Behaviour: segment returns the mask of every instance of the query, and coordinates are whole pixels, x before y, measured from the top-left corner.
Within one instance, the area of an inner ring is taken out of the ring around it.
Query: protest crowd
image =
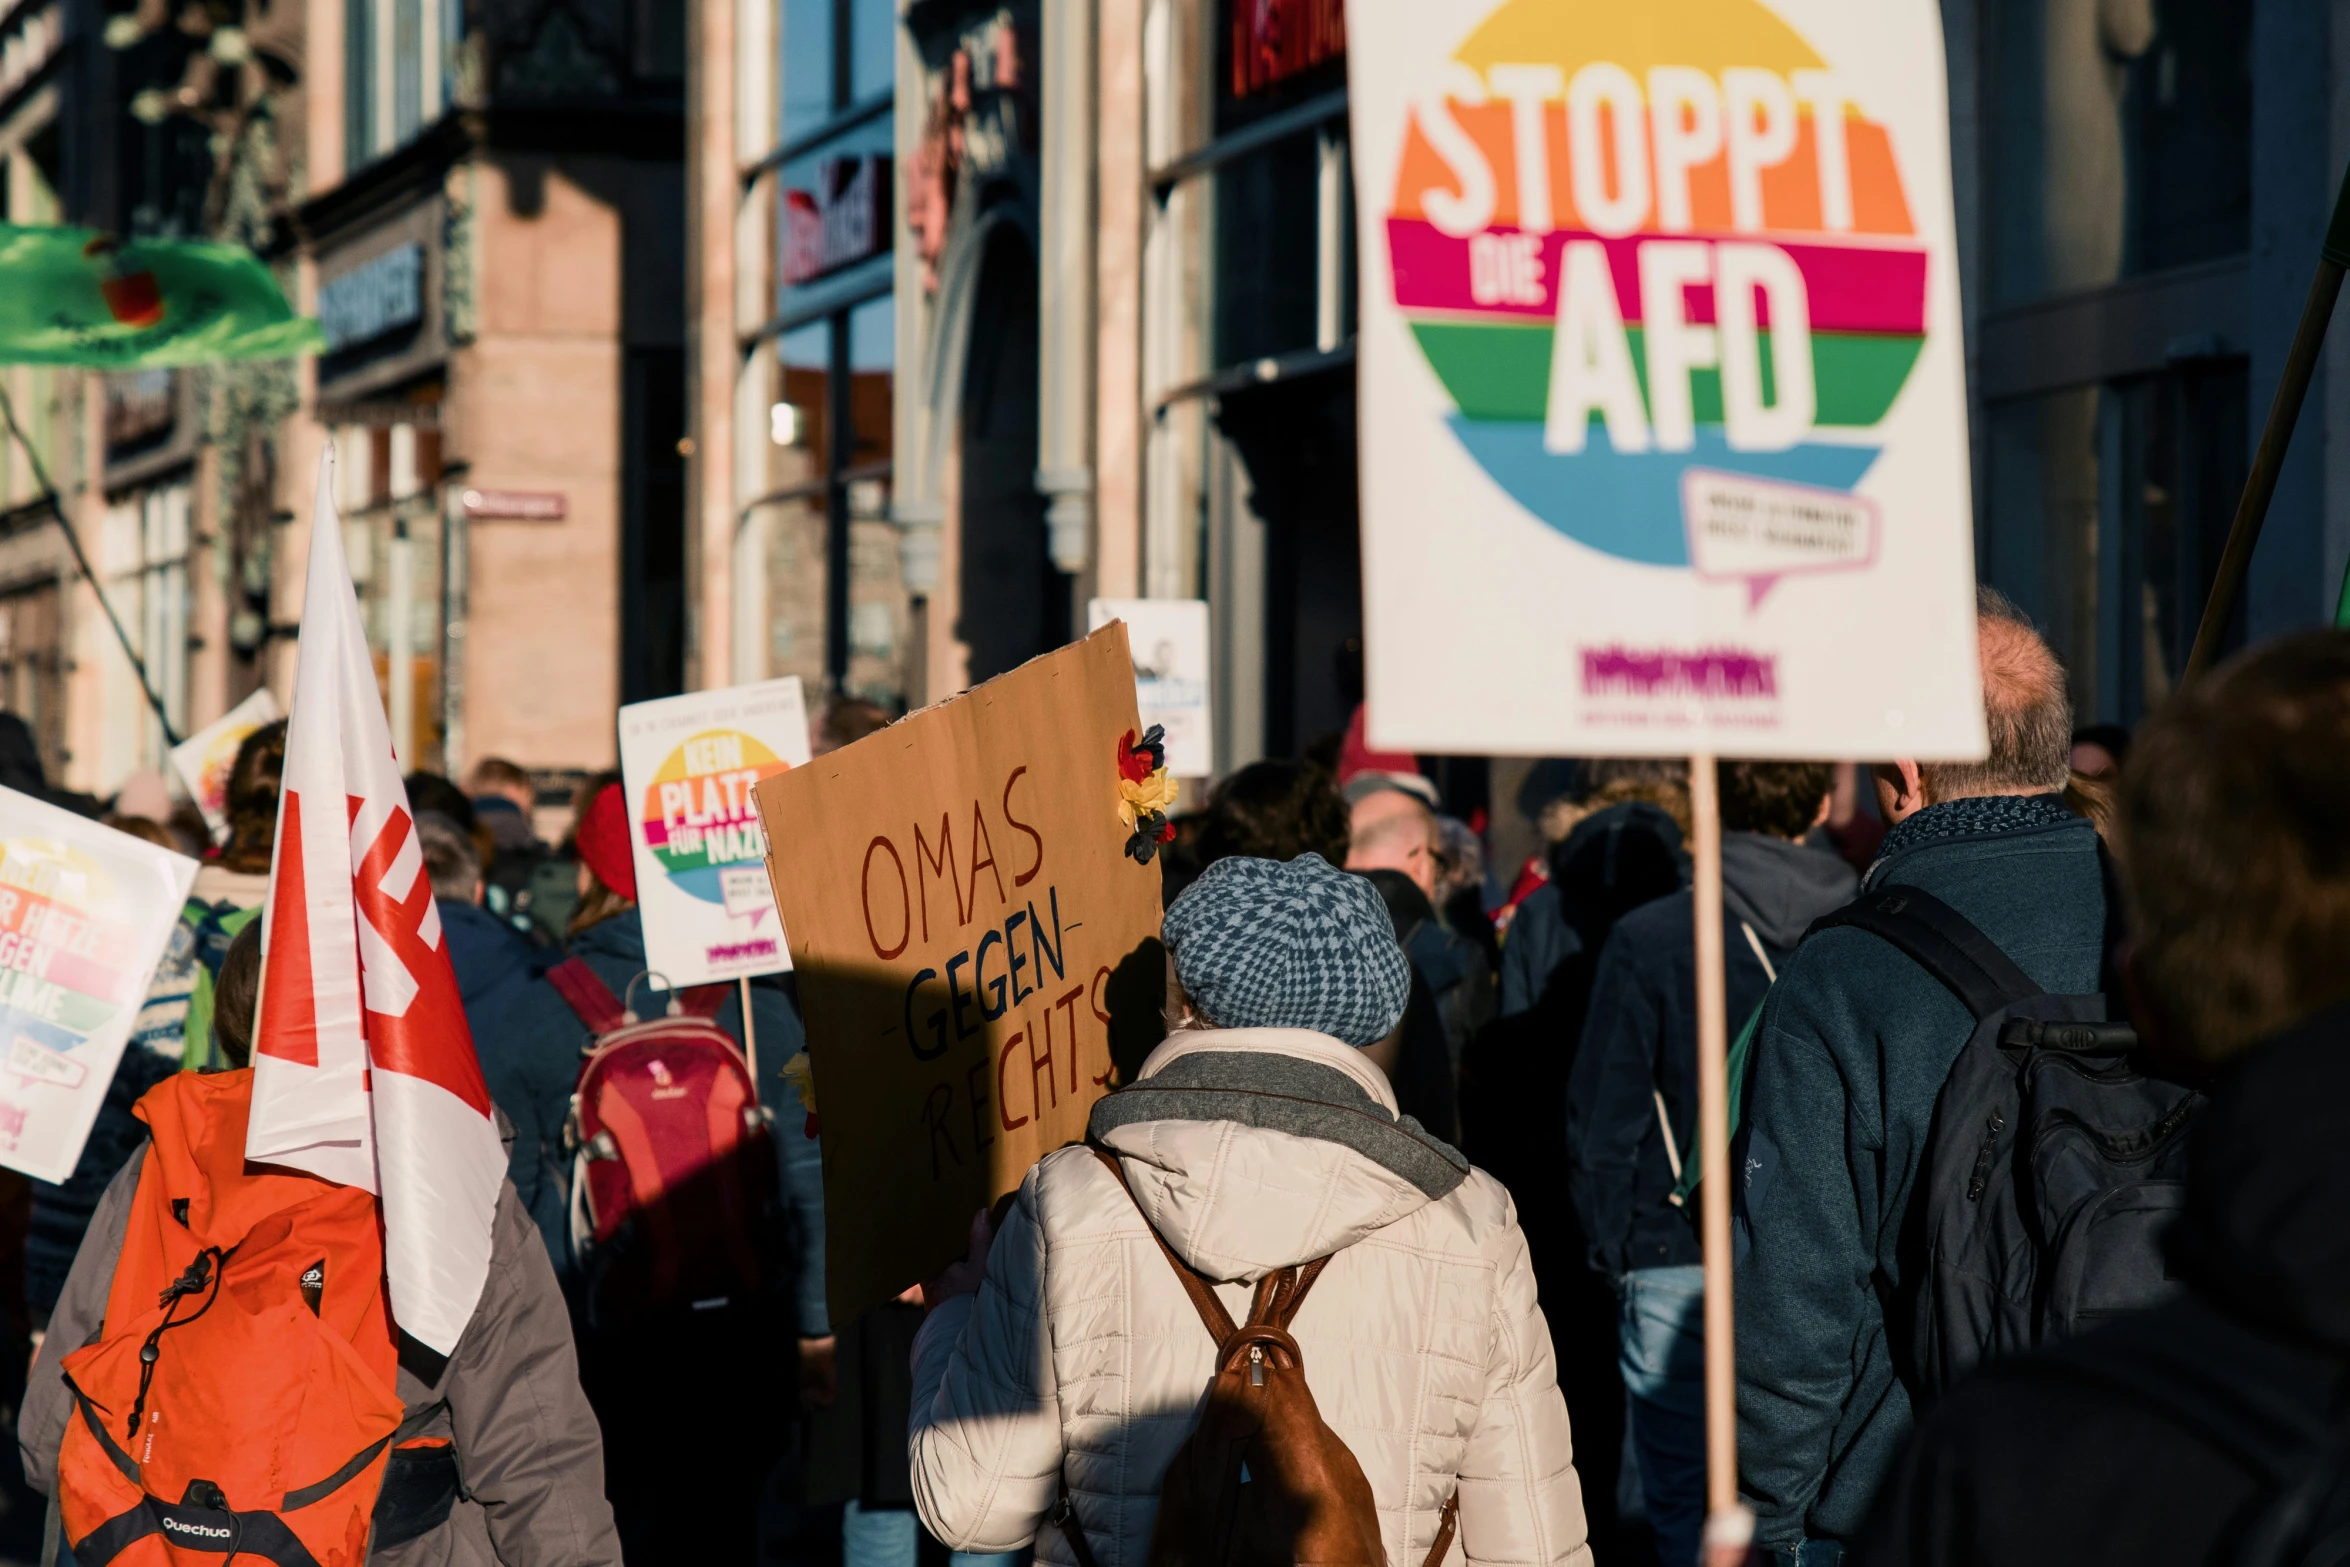
[[[1521,866],[1489,864],[1485,813],[1516,803],[1452,798],[1416,757],[1372,750],[1358,717],[1302,757],[1250,763],[1171,819],[1162,853],[1166,992],[1160,1026],[1066,1145],[971,1222],[968,1257],[843,1321],[828,1313],[823,1144],[793,976],[671,992],[649,967],[624,788],[598,776],[553,814],[511,763],[404,780],[418,855],[504,1156],[481,1294],[446,1352],[386,1331],[371,1197],[242,1161],[288,725],[257,728],[236,753],[221,836],[125,791],[108,823],[204,860],[72,1177],[12,1185],[6,1227],[7,1405],[48,1562],[162,1561],[200,1517],[249,1518],[252,1537],[197,1546],[284,1563],[329,1558],[289,1493],[281,1512],[233,1513],[209,1479],[80,1533],[50,1497],[141,1494],[128,1440],[179,1311],[277,1255],[338,1347],[303,1360],[285,1323],[211,1351],[208,1441],[267,1448],[285,1483],[325,1462],[278,1428],[303,1389],[388,1453],[364,1537],[379,1562],[1134,1563],[1219,1560],[1695,1564],[1707,1510],[1694,923],[1688,766],[1648,761],[1558,764],[1531,805],[1548,845]],[[2243,654],[2131,734],[2073,729],[2063,667],[2028,621],[1986,591],[1977,628],[1990,755],[1980,763],[1725,761],[1718,767],[1724,972],[1734,1094],[1738,1478],[1760,1559],[1784,1563],[2337,1561],[2350,1489],[2339,1425],[2350,1347],[2343,1211],[2350,890],[2338,789],[2350,765],[2350,633],[2296,635]],[[656,1029],[681,1061],[712,1026],[753,1061],[770,1157],[638,1210],[665,1235],[650,1273],[580,1219],[618,1118],[584,1129],[583,1054],[626,1029]],[[180,1264],[168,1237],[292,1203],[294,1220]],[[884,730],[889,713],[842,701],[815,724],[818,756]],[[705,1267],[735,1257],[725,1294],[686,1301],[662,1267]],[[2028,1056],[2021,1099],[1982,1118],[1972,1094]],[[398,1406],[374,1411],[344,1361],[368,1359]],[[90,814],[26,770],[18,747],[9,787]],[[2039,1269],[2020,1307],[1998,1281]],[[2146,1111],[2116,1131],[2115,1094]]]

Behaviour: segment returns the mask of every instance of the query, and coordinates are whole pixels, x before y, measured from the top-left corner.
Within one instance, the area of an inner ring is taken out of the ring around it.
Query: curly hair
[[[224,792],[229,834],[219,861],[224,869],[249,874],[268,872],[273,856],[287,734],[287,722],[281,719],[255,730],[239,745]]]
[[[1350,812],[1330,773],[1308,761],[1270,760],[1253,763],[1235,772],[1218,787],[1208,805],[1198,838],[1198,863],[1201,867],[1228,856],[1247,856],[1284,862],[1311,850],[1333,865],[1345,864],[1350,842]]]
[[[1761,833],[1785,839],[1800,839],[1816,822],[1833,782],[1833,763],[1804,762],[1740,760],[1719,764],[1721,826],[1728,830]]]

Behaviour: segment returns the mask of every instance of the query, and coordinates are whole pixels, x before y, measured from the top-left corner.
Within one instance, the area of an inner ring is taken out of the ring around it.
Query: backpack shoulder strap
[[[1212,1337],[1220,1347],[1237,1331],[1237,1327],[1209,1281],[1177,1256],[1144,1214],[1145,1226],[1177,1277]],[[1108,1169],[1141,1214],[1142,1210],[1116,1157],[1104,1148],[1094,1144],[1091,1149]]]
[[[548,969],[546,977],[579,1018],[596,1035],[608,1034],[624,1025],[624,1013],[620,1001],[584,960],[572,956]]]
[[[1932,894],[1908,885],[1893,885],[1876,890],[1815,921],[1806,932],[1805,940],[1826,929],[1843,927],[1864,930],[1898,948],[1952,991],[1979,1022],[2011,1004],[2045,992],[1970,921]]]
[[[686,987],[673,994],[684,1015],[705,1019],[714,1019],[728,998],[734,994],[736,987],[731,981],[712,984]]]

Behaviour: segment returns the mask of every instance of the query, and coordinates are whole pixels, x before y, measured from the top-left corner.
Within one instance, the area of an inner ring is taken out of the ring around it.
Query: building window
[[[2250,235],[2250,7],[2236,0],[1994,0],[1986,7],[1987,188],[1995,194],[1989,234],[1989,294],[1994,308],[2111,284],[2117,280],[2243,252]]]
[[[145,668],[145,677],[177,732],[187,732],[190,616],[189,564],[192,490],[182,479],[131,492],[107,506],[103,546],[106,592]],[[112,642],[113,632],[100,621],[84,633],[86,639],[104,638],[103,648],[89,647],[101,661],[105,719],[98,762],[92,770],[102,794],[111,794],[132,771],[166,766],[167,742],[135,669]]]
[[[895,349],[892,236],[895,195],[892,116],[897,17],[893,0],[780,0],[775,147],[762,167],[774,184],[777,229],[772,394],[767,410],[767,490],[750,508],[764,542],[765,636],[755,650],[770,675],[797,674],[815,689],[896,704],[903,700],[907,606],[889,514]]]
[[[463,0],[344,0],[344,158],[346,174],[413,141],[438,120],[453,97],[456,48],[463,30]]]
[[[1982,16],[1984,312],[1981,318],[1982,572],[2040,621],[2068,665],[2079,719],[2133,722],[2162,702],[2184,667],[2244,472],[2250,414],[2244,317],[2251,181],[2250,9],[2231,0],[1988,0]]]

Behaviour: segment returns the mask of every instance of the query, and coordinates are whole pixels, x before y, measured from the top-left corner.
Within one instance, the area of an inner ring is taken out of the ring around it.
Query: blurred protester
[[[1701,1253],[1695,1228],[1674,1193],[1696,1135],[1696,1005],[1692,891],[1683,888],[1632,911],[1617,922],[1601,954],[1566,1100],[1567,1179],[1594,1268],[1611,1280],[1621,1301],[1619,1362],[1630,1400],[1632,1445],[1662,1567],[1695,1567],[1706,1504]],[[1803,842],[1828,811],[1832,772],[1826,763],[1741,761],[1720,764],[1726,992],[1732,1030],[1749,1018],[1813,920],[1850,900],[1858,884],[1853,870],[1832,853]]]
[[[2171,1075],[2209,1080],[2211,1099],[2194,1128],[2183,1203],[2167,1245],[2180,1296],[2045,1352],[1993,1362],[1934,1406],[1884,1487],[1855,1559],[1930,1567],[2178,1567],[2210,1562],[2339,1562],[2350,1512],[2341,1394],[2350,1381],[2350,1167],[2350,860],[2345,854],[2340,781],[2350,770],[2350,636],[2331,631],[2287,638],[2242,656],[2176,695],[2148,724],[2123,773],[2118,834],[2131,940],[2124,976],[2149,1050]]]
[[[2131,747],[2130,731],[2121,725],[2100,723],[2084,726],[2074,730],[2070,755],[2070,770],[2091,778],[2117,782]]]
[[[1897,1368],[1907,1346],[1889,1339],[1885,1303],[1912,1267],[1902,1244],[1913,1182],[1948,1069],[1975,1027],[1971,1013],[1941,981],[1879,936],[1841,927],[1810,939],[1782,968],[1755,1033],[1744,1110],[1741,1204],[1751,1242],[1740,1263],[1736,1288],[1741,1478],[1758,1518],[1758,1543],[1778,1562],[1834,1562],[1855,1534],[1911,1427],[1911,1392]],[[2064,805],[2071,720],[2064,666],[2011,605],[1986,589],[1981,596],[1977,633],[1991,754],[1983,763],[1941,764],[1899,759],[1876,769],[1876,791],[1890,830],[1864,888],[1915,885],[1950,905],[2047,991],[2075,995],[2099,990],[2107,920],[2097,833]]]
[[[103,814],[100,802],[86,794],[51,787],[47,781],[36,735],[24,719],[12,712],[0,711],[0,785],[93,819]]]
[[[531,817],[536,805],[536,790],[528,772],[516,763],[496,756],[482,758],[468,770],[463,788],[471,803],[473,816],[491,829],[494,840],[500,850],[542,848]]]
[[[117,791],[109,810],[112,814],[133,818],[144,818],[160,823],[166,822],[172,813],[173,801],[169,785],[162,772],[154,769],[141,769],[129,775]]]
[[[533,817],[538,793],[527,771],[509,760],[489,756],[468,769],[464,787],[470,808],[464,815],[423,800],[414,800],[419,809],[441,809],[475,835],[484,866],[484,910],[539,946],[558,944],[571,908],[571,868],[538,837]]]
[[[1863,873],[1874,860],[1888,829],[1875,807],[1874,790],[1862,765],[1849,761],[1835,763],[1828,816],[1815,835],[1857,871]]]
[[[268,888],[286,729],[282,721],[256,731],[239,746],[225,791],[231,831],[220,856],[200,866],[191,893],[132,1024],[130,1037],[73,1173],[62,1183],[35,1182],[26,1254],[26,1299],[35,1324],[46,1321],[109,1181],[142,1146],[148,1133],[131,1109],[146,1092],[180,1068],[220,1065],[212,1028],[216,980],[235,935],[257,920]],[[0,776],[6,776],[6,741],[12,716],[0,713]]]
[[[487,1035],[499,1024],[513,989],[542,972],[547,965],[518,933],[480,907],[484,890],[482,866],[473,837],[446,816],[427,810],[416,817],[418,840],[461,1000],[479,1054]]]
[[[375,1561],[617,1564],[622,1559],[606,1499],[603,1449],[581,1389],[562,1298],[520,1204],[509,1189],[502,1191],[493,1221],[489,1284],[435,1382],[427,1383],[403,1364],[395,1381],[404,1416],[374,1514]],[[239,1138],[251,1095],[250,1055],[260,966],[260,927],[250,924],[231,942],[218,983],[217,1033],[229,1071],[179,1078],[142,1108],[157,1125],[158,1160],[134,1158],[112,1179],[51,1319],[49,1334],[34,1364],[18,1430],[26,1476],[38,1491],[57,1495],[59,1453],[77,1399],[59,1367],[63,1356],[100,1337],[118,1265],[135,1220],[148,1220],[137,1200],[150,1164],[161,1163],[160,1181],[185,1168],[196,1189],[181,1198],[218,1213],[267,1198],[254,1182],[287,1180],[255,1165],[229,1176],[200,1160],[207,1136]],[[242,1554],[275,1560],[309,1559],[290,1534],[277,1548],[247,1543]],[[221,1423],[221,1441],[234,1441],[236,1411],[186,1413]]]
[[[747,1560],[754,1548],[757,1495],[789,1426],[777,1418],[743,1424],[744,1409],[764,1409],[789,1372],[791,1335],[776,1332],[755,1304],[625,1329],[579,1331],[582,1375],[605,1431],[615,1513],[626,1550],[638,1560]],[[551,980],[541,977],[520,986],[476,1041],[487,1088],[516,1131],[509,1152],[509,1177],[568,1288],[580,1282],[569,1239],[572,1153],[563,1134],[590,1031]],[[623,787],[609,774],[590,780],[576,827],[578,902],[569,922],[568,956],[583,961],[603,985],[646,1018],[662,1015],[671,996],[649,978]],[[784,1069],[804,1048],[804,1030],[792,995],[768,980],[749,986],[762,1101],[786,1133],[802,1123],[799,1098]],[[739,1043],[743,1040],[742,987],[728,984],[714,1021]]]
[[[887,726],[892,720],[888,711],[877,703],[864,699],[844,697],[829,703],[811,738],[811,753],[819,756],[831,753]]]
[[[1546,809],[1546,831],[1564,835],[1550,852],[1551,878],[1522,905],[1504,946],[1498,1017],[1474,1041],[1464,1060],[1461,1113],[1466,1147],[1510,1190],[1527,1235],[1555,1346],[1561,1384],[1583,1430],[1579,1450],[1595,1554],[1608,1561],[1638,1554],[1621,1493],[1625,1398],[1617,1354],[1619,1304],[1607,1281],[1588,1266],[1590,1246],[1568,1198],[1561,1148],[1566,1118],[1566,1089],[1579,1046],[1598,958],[1619,918],[1687,884],[1685,763],[1601,762],[1586,768],[1591,792]]]
[[[1625,909],[1671,890],[1688,878],[1683,843],[1690,829],[1685,762],[1599,761],[1586,766],[1587,792],[1553,800],[1538,815],[1540,829],[1550,845],[1540,886],[1528,890],[1517,905],[1503,950],[1498,1013],[1505,1018],[1531,1011],[1540,1004],[1564,964],[1582,952],[1595,963],[1599,941],[1586,941],[1586,925],[1608,925]],[[1646,845],[1636,849],[1634,865],[1623,868],[1607,845],[1622,845],[1626,835],[1670,843],[1666,853],[1679,867],[1673,882],[1657,887],[1644,874],[1656,860]],[[1600,872],[1600,896],[1586,885],[1571,898],[1555,883],[1561,867],[1571,862]],[[1580,1003],[1568,996],[1576,1033],[1580,1028]],[[1621,880],[1622,892],[1609,891]]]
[[[193,801],[181,799],[174,802],[166,821],[173,835],[177,851],[199,860],[210,854],[216,846],[212,828],[200,809]]]
[[[1483,947],[1446,925],[1434,900],[1446,865],[1440,821],[1421,795],[1381,773],[1358,774],[1346,869],[1369,877],[1387,906],[1395,935],[1412,964],[1412,993],[1397,1041],[1373,1054],[1393,1080],[1400,1109],[1446,1140],[1459,1141],[1458,1078],[1466,1044],[1493,1014],[1493,976]]]
[[[1488,969],[1498,973],[1498,940],[1488,905],[1497,892],[1490,880],[1485,842],[1476,829],[1456,816],[1438,815],[1438,878],[1432,900],[1447,927],[1477,943],[1486,953]]]
[[[2114,774],[2092,775],[2076,772],[2070,774],[2063,792],[2063,799],[2068,809],[2094,825],[2102,838],[2111,844],[2116,827],[2118,777]]]
[[[101,824],[147,843],[175,853],[182,852],[176,838],[165,824],[150,817],[109,812],[101,818]]]
[[[1350,812],[1328,771],[1307,761],[1264,760],[1242,767],[1219,783],[1199,817],[1179,819],[1177,845],[1189,853],[1166,856],[1165,896],[1170,903],[1206,867],[1225,857],[1242,856],[1286,861],[1301,853],[1314,852],[1333,865],[1345,862],[1350,844]]]
[[[1367,740],[1367,708],[1357,702],[1339,744],[1333,772],[1343,797],[1351,806],[1377,790],[1390,789],[1409,793],[1433,810],[1442,803],[1436,784],[1422,773],[1419,758],[1411,753],[1374,750]]]
[[[1131,1084],[1095,1106],[1087,1145],[1050,1153],[1027,1173],[998,1237],[975,1221],[973,1255],[925,1288],[932,1311],[914,1347],[913,1483],[924,1522],[948,1545],[985,1552],[1034,1547],[1039,1563],[1141,1563],[1160,1519],[1161,1480],[1186,1439],[1219,1356],[1211,1309],[1240,1321],[1287,1269],[1303,1269],[1292,1333],[1321,1419],[1361,1465],[1388,1563],[1420,1564],[1457,1503],[1458,1547],[1468,1562],[1589,1563],[1568,1423],[1525,1250],[1501,1187],[1397,1110],[1387,1082],[1359,1053],[1392,1031],[1406,1004],[1410,967],[1368,885],[1307,854],[1285,864],[1238,856],[1213,863],[1167,912],[1172,1033]]]
[[[1425,798],[1385,775],[1359,776],[1349,791],[1349,844],[1344,867],[1361,873],[1383,868],[1401,873],[1432,903],[1438,882],[1442,853],[1435,812]]]

